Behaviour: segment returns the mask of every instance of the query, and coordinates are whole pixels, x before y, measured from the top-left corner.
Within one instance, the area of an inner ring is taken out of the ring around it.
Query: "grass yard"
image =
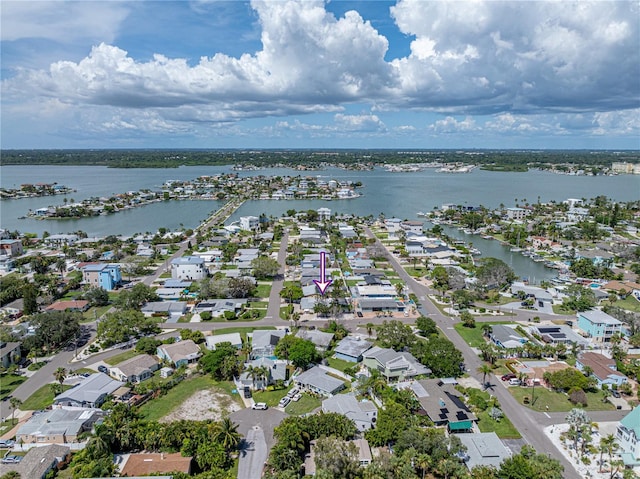
[[[487,411],[482,411],[477,414],[479,420],[478,422],[478,426],[481,432],[494,432],[502,439],[517,439],[521,438],[521,435],[508,418],[504,415],[498,422],[492,418]]]
[[[532,395],[532,388],[514,387],[508,387],[511,393],[521,405],[525,396],[530,399],[534,396],[535,402],[534,406],[530,403],[525,405],[531,409],[538,411],[561,412],[568,412],[575,407],[569,400],[567,395],[563,393],[557,393],[540,386],[535,388],[535,393]],[[614,410],[615,406],[609,402],[603,402],[603,395],[601,391],[596,392],[587,392],[587,398],[588,404],[584,409],[588,411],[603,410]]]
[[[84,321],[91,322],[89,321],[94,321],[99,318],[107,312],[113,305],[105,305],[107,306],[96,307],[92,307],[87,310],[83,314]]]
[[[0,399],[3,399],[8,396],[11,395],[14,390],[28,378],[22,376],[6,374],[0,377]]]
[[[247,303],[247,307],[254,309],[267,309],[268,305],[268,301],[252,301],[254,302]]]
[[[618,300],[613,303],[615,307],[616,306],[622,308],[626,310],[635,312],[640,314],[640,301],[636,300],[632,295],[628,295],[624,300]]]
[[[104,362],[112,366],[114,366],[129,359],[139,355],[140,353],[133,349],[111,357],[104,360]]]
[[[262,402],[266,403],[269,407],[273,407],[277,406],[281,398],[285,396],[290,389],[284,388],[283,389],[271,391],[259,391],[253,392],[253,398],[255,402]]]
[[[328,365],[344,373],[345,369],[351,368],[357,365],[357,363],[355,363],[348,361],[336,358],[330,357],[331,358],[327,358]]]
[[[454,325],[455,329],[470,347],[479,347],[486,343],[483,337],[483,331],[482,326],[486,324],[490,325],[499,324],[505,324],[509,322],[503,321],[497,321],[495,322],[488,322],[476,323],[476,328],[471,328],[465,327],[462,323],[458,323]]]
[[[272,285],[270,284],[258,284],[258,285],[254,294],[255,297],[265,298],[269,297]]]
[[[46,384],[34,392],[30,397],[26,399],[20,407],[21,410],[42,410],[53,404],[54,396],[53,392],[51,390],[50,384]],[[72,387],[68,385],[62,385],[63,391],[71,389]]]
[[[213,388],[218,388],[230,393],[231,389],[227,384],[214,381],[210,376],[198,376],[197,377],[186,379],[178,384],[163,396],[153,399],[142,405],[139,409],[143,419],[156,421],[162,418],[181,405],[188,398],[198,391]]]
[[[288,406],[284,409],[288,414],[293,415],[299,416],[304,414],[309,413],[318,408],[321,407],[322,402],[320,398],[314,397],[308,394],[303,394],[299,401],[295,402],[290,402]]]

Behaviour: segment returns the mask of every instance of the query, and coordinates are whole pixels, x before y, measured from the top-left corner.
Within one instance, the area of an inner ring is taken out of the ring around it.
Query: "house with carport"
[[[315,366],[294,378],[294,382],[301,390],[305,390],[328,397],[332,396],[345,388],[345,383],[333,376],[329,375],[327,371],[317,366]]]
[[[87,408],[99,408],[113,392],[124,385],[125,383],[111,378],[107,374],[97,373],[89,376],[80,383],[71,389],[62,392],[54,398],[54,405]]]

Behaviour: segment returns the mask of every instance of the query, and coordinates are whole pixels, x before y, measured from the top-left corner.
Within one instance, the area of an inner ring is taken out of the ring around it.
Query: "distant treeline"
[[[118,168],[164,168],[200,165],[254,165],[260,167],[279,165],[305,165],[311,167],[329,163],[346,166],[360,164],[370,165],[433,162],[454,162],[483,165],[487,169],[505,171],[525,171],[530,167],[541,167],[560,164],[581,165],[596,168],[610,167],[612,162],[624,161],[634,163],[640,162],[640,151],[534,150],[418,150],[413,151],[369,150],[198,150],[4,150],[0,152],[2,165],[40,164],[53,165],[94,165]]]

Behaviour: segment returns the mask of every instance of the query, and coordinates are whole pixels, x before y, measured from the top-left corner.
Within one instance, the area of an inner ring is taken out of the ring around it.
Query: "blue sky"
[[[416,0],[378,1],[233,1],[215,0],[181,1],[1,1],[1,148],[516,148],[640,149],[640,11],[636,1],[438,1]]]

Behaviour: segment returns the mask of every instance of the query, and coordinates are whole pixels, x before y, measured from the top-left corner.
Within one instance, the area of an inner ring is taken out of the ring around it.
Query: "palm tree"
[[[67,371],[64,367],[60,367],[55,370],[53,374],[56,380],[62,385],[67,376]]]
[[[424,454],[419,454],[415,460],[415,464],[422,472],[422,479],[424,479],[426,473],[432,465],[433,461],[430,455]]]
[[[607,454],[611,463],[611,458],[613,454],[618,447],[615,436],[612,434],[610,434],[601,438],[599,446],[600,454],[600,472],[603,472],[603,457],[604,453],[608,453]]]
[[[396,292],[399,297],[404,298],[404,285],[401,283],[396,283],[395,288]]]
[[[367,332],[368,336],[371,337],[372,332],[375,326],[373,323],[370,322],[365,325]]]
[[[483,388],[486,389],[487,387],[486,378],[487,374],[491,374],[492,373],[492,369],[489,365],[485,363],[478,367],[477,372],[483,374]]]
[[[11,397],[9,401],[10,402],[10,406],[12,410],[11,423],[14,424],[14,418],[15,410],[21,406],[23,402],[19,399],[15,397]]]
[[[218,423],[215,440],[223,445],[226,451],[229,452],[237,448],[240,441],[240,435],[237,431],[238,426],[231,421],[227,416],[222,421]]]

